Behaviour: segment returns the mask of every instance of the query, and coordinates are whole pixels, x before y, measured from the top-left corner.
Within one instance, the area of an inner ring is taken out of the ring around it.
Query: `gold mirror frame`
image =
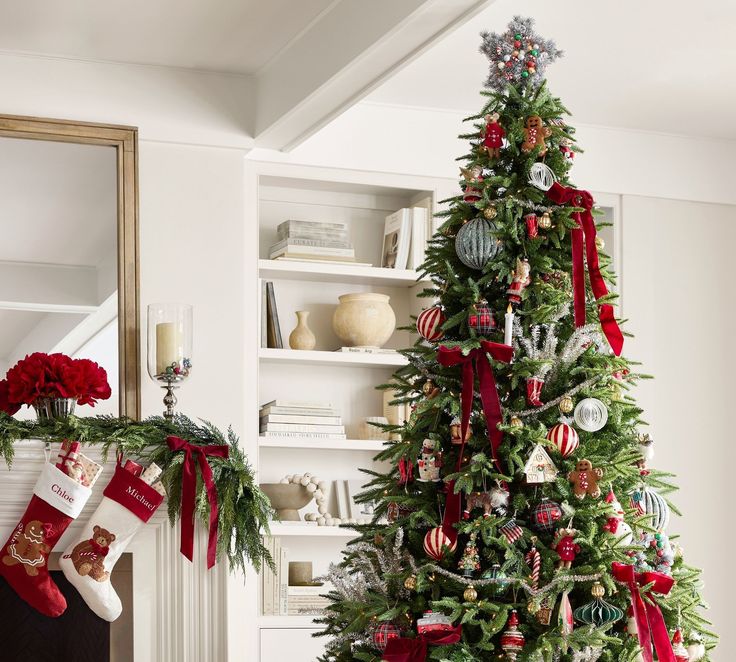
[[[0,136],[28,139],[110,146],[116,149],[117,159],[118,201],[118,326],[120,391],[119,414],[136,420],[140,419],[140,316],[139,293],[139,235],[138,212],[138,130],[133,127],[7,115],[0,115]]]

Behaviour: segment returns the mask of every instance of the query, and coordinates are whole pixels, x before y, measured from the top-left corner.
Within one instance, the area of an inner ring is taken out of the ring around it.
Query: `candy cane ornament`
[[[531,568],[531,585],[535,592],[538,588],[541,570],[541,556],[534,545],[525,556],[525,561]]]

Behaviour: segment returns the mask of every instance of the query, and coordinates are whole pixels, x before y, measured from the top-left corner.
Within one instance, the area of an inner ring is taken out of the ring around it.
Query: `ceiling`
[[[3,241],[0,247],[0,262],[19,262],[82,266],[98,266],[115,251],[117,239],[117,166],[115,149],[111,147],[0,137],[0,232],[2,237],[12,237],[12,241]]]
[[[25,0],[21,2],[2,1],[2,19],[0,23],[0,49],[81,59],[158,65],[243,74],[253,73],[265,64],[334,2],[330,0],[221,0],[215,2],[198,0],[135,0],[91,3],[87,0],[66,0],[62,3],[43,0]]]
[[[604,3],[587,0],[498,0],[412,62],[368,97],[373,102],[459,111],[468,114],[478,111],[483,102],[478,94],[486,74],[487,60],[478,51],[481,30],[503,32],[508,21],[515,13],[534,17],[538,33],[555,39],[566,55],[546,70],[550,86],[562,98],[578,123],[725,139],[736,139],[736,123],[732,118],[736,109],[736,47],[732,36],[736,20],[736,3],[731,0],[701,0],[697,3],[630,0]]]

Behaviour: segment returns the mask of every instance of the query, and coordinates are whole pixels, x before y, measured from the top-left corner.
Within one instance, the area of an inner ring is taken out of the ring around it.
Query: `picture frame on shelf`
[[[346,489],[348,505],[349,506],[350,518],[360,522],[361,520],[372,519],[375,511],[375,504],[371,502],[363,503],[357,503],[354,499],[363,491],[365,484],[365,479],[352,480],[344,481]]]

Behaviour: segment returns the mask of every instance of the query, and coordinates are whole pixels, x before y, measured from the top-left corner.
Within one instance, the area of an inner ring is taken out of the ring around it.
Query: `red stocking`
[[[66,601],[49,575],[47,564],[48,556],[70,523],[78,516],[91,494],[91,489],[79,484],[52,464],[47,462],[33,490],[33,496],[23,516],[0,552],[0,573],[20,597],[39,612],[48,616],[57,617],[66,610]]]

